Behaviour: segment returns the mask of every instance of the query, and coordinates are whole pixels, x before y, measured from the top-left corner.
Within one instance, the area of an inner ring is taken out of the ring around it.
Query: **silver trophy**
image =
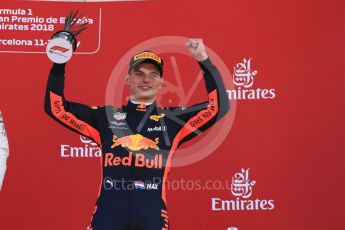
[[[65,19],[64,30],[59,31],[54,34],[51,39],[48,43],[46,48],[46,52],[50,60],[58,64],[65,63],[69,61],[77,47],[77,41],[76,36],[86,29],[87,22],[79,24],[78,21],[83,16],[78,14],[78,10],[71,12]]]

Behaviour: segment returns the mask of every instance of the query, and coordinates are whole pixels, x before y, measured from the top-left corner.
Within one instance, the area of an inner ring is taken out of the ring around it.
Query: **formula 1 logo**
[[[57,51],[61,51],[59,52],[65,53],[70,50],[70,49],[63,47],[55,45],[56,46],[51,47],[50,50]]]

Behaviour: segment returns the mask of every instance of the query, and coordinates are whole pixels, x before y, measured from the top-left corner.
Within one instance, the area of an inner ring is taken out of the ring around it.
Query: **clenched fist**
[[[199,39],[189,39],[186,44],[188,48],[191,55],[198,61],[203,61],[207,59],[208,57],[207,53],[206,52],[204,44],[202,39],[198,38]]]

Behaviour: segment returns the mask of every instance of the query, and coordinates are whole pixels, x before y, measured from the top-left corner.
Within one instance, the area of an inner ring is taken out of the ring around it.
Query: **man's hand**
[[[207,53],[206,52],[204,44],[202,39],[189,39],[187,43],[186,44],[188,48],[191,55],[198,61],[203,61],[207,59],[208,57]]]

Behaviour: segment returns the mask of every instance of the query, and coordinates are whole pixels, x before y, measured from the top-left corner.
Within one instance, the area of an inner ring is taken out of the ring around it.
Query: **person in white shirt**
[[[1,190],[5,174],[6,168],[6,164],[9,153],[9,150],[7,137],[5,129],[2,114],[0,110],[0,192]]]

